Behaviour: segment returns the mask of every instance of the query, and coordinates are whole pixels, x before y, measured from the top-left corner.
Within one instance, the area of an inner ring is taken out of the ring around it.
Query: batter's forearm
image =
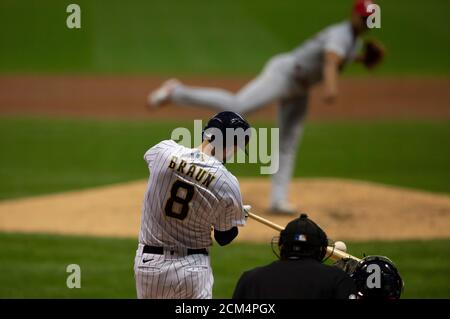
[[[214,237],[217,242],[220,246],[223,246],[229,244],[238,234],[238,228],[236,227],[234,227],[229,230],[225,231],[219,231],[215,229],[214,230]]]

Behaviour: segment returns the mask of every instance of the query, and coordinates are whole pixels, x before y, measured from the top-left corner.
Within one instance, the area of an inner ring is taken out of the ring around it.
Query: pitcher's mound
[[[411,239],[446,238],[450,237],[450,196],[434,194],[365,182],[334,179],[303,179],[292,181],[290,197],[300,212],[305,212],[325,230],[330,238],[366,240],[373,239]],[[145,180],[129,183],[73,192],[0,202],[0,230],[7,231],[34,232],[130,237],[138,238],[141,205],[146,186]],[[243,194],[244,203],[253,205],[253,212],[283,226],[296,216],[275,216],[267,213],[270,184],[268,179],[251,179],[241,178],[240,182]],[[245,240],[269,242],[277,232],[253,220],[248,220],[248,225],[240,230],[239,240]]]

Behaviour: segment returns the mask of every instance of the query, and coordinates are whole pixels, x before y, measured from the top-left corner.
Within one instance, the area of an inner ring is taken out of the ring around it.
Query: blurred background
[[[207,119],[214,113],[200,108],[180,108],[172,105],[152,112],[145,108],[146,95],[168,78],[176,77],[189,84],[223,87],[235,91],[259,72],[267,60],[275,54],[291,50],[325,27],[348,18],[353,1],[243,0],[239,1],[177,0],[170,1],[144,0],[121,1],[1,0],[0,8],[0,298],[43,297],[134,298],[133,258],[138,234],[140,207],[148,171],[141,157],[147,149],[169,136],[174,127],[193,127],[193,119]],[[450,298],[450,292],[450,47],[449,2],[445,0],[411,0],[381,1],[381,29],[373,29],[365,37],[381,40],[388,51],[382,66],[369,73],[358,64],[347,67],[339,82],[340,93],[337,105],[329,106],[322,104],[320,86],[313,90],[306,128],[295,170],[296,179],[289,195],[335,239],[345,239],[352,255],[379,254],[388,256],[395,261],[406,282],[404,296],[411,298]],[[257,235],[243,232],[241,241],[224,248],[212,247],[212,259],[215,276],[214,297],[229,298],[242,271],[274,259],[270,247],[271,230],[257,229]],[[230,171],[239,177],[245,200],[262,210],[265,206],[269,183],[267,177],[259,176],[259,164],[229,165]],[[276,107],[272,105],[251,115],[249,119],[257,127],[276,127]],[[78,263],[82,269],[82,289],[66,288],[66,265]],[[81,7],[81,29],[68,29],[66,6],[75,2]],[[277,219],[284,225],[289,219]]]

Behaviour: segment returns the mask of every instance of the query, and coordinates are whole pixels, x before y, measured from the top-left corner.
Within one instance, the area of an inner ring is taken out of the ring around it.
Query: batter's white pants
[[[278,102],[278,123],[280,130],[279,170],[272,177],[272,188],[271,201],[274,206],[287,201],[288,185],[292,177],[296,154],[303,130],[303,124],[307,110],[308,100],[308,94],[295,79],[295,58],[290,54],[282,54],[274,57],[268,62],[260,74],[235,94],[221,89],[192,87],[181,85],[174,90],[171,99],[177,105],[197,105],[212,108],[218,111],[228,110],[243,114],[249,113],[273,102]]]
[[[139,299],[212,299],[213,276],[209,256],[201,254],[187,255],[182,252],[175,252],[172,254],[166,250],[163,255],[153,254],[146,254],[142,253],[143,245],[139,244],[136,254],[134,267],[137,295]]]

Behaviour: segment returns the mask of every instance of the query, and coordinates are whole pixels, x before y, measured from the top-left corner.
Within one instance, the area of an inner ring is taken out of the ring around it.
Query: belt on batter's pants
[[[156,254],[163,255],[164,253],[164,248],[162,247],[151,246],[145,245],[143,249],[143,253],[152,254]],[[206,248],[196,249],[189,249],[188,247],[187,251],[187,255],[191,255],[198,254],[208,255],[208,252]],[[175,251],[169,249],[170,253],[173,254],[174,254]]]

